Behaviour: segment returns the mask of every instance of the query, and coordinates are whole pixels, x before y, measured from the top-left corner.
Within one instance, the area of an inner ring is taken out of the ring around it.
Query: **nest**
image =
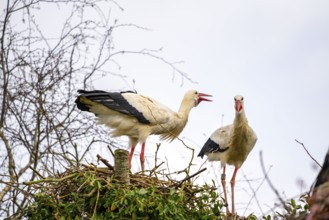
[[[60,219],[67,216],[66,211],[67,207],[79,206],[69,211],[74,216],[80,215],[89,218],[98,218],[99,213],[107,213],[108,215],[117,214],[123,212],[121,209],[136,207],[133,211],[129,214],[144,218],[146,216],[156,213],[168,213],[175,212],[166,210],[171,204],[174,209],[179,211],[174,215],[187,213],[183,219],[190,214],[197,215],[210,215],[209,219],[221,219],[223,203],[214,186],[205,185],[201,186],[192,183],[200,173],[206,170],[206,168],[200,170],[190,176],[190,166],[183,170],[170,174],[164,172],[168,169],[160,169],[163,163],[156,166],[151,170],[147,171],[147,175],[140,173],[133,174],[128,170],[128,181],[123,181],[116,178],[116,169],[98,154],[98,160],[102,162],[105,166],[100,167],[93,164],[81,165],[81,167],[69,168],[64,172],[52,177],[44,178],[30,182],[25,182],[25,184],[35,188],[39,192],[35,198],[35,204],[31,206],[28,216],[32,216],[39,212],[42,208],[47,210],[54,219]],[[171,178],[172,174],[178,174],[185,173],[185,178],[178,180]],[[161,207],[151,202],[153,198],[158,199],[157,203],[168,203],[168,207]],[[119,218],[127,218],[128,215],[120,215]],[[128,196],[133,194],[137,196],[127,199]],[[103,216],[101,218],[108,218],[108,216]],[[151,218],[158,218],[158,216],[154,216]],[[178,210],[183,207],[184,210]],[[137,206],[141,203],[140,207]]]
[[[128,189],[131,188],[143,188],[154,187],[161,193],[168,193],[170,189],[181,189],[188,194],[194,194],[206,190],[202,187],[193,184],[192,178],[198,175],[207,169],[205,168],[191,175],[187,175],[183,180],[176,180],[170,177],[170,174],[159,173],[162,171],[153,170],[148,174],[146,175],[139,172],[134,174],[129,172],[129,183],[125,184],[120,181],[117,181],[114,177],[114,172],[113,168],[105,167],[98,167],[94,165],[87,165],[83,164],[81,168],[68,169],[64,172],[53,177],[30,182],[25,182],[26,185],[33,185],[37,188],[37,184],[41,184],[48,189],[48,194],[56,195],[56,197],[64,197],[74,191],[78,192],[83,188],[77,180],[82,178],[87,179],[84,181],[91,183],[95,181],[99,181],[109,185],[117,186]],[[183,170],[175,173],[187,172],[189,171]],[[216,190],[215,186],[207,189]]]

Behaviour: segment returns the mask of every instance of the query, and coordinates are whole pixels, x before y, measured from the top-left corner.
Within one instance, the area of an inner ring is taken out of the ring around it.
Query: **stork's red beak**
[[[197,94],[199,95],[198,103],[200,103],[202,101],[206,101],[210,102],[213,100],[210,100],[204,97],[211,97],[213,96],[208,94],[202,93]]]
[[[237,100],[235,103],[235,108],[237,112],[240,112],[243,108],[243,106],[240,100]]]

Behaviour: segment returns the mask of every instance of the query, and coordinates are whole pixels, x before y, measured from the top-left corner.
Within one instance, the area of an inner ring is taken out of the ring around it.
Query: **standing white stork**
[[[221,167],[223,167],[223,172],[221,176],[221,182],[223,187],[225,202],[227,203],[226,182],[226,173],[225,175],[226,168],[226,164],[234,165],[235,167],[231,181],[232,209],[232,214],[235,215],[234,204],[234,192],[235,178],[238,170],[246,159],[248,155],[253,148],[257,140],[257,136],[253,130],[248,124],[244,109],[244,103],[243,96],[238,95],[234,97],[235,103],[235,112],[236,110],[235,118],[233,124],[228,125],[220,128],[214,131],[203,147],[198,155],[202,158],[205,154],[207,156],[209,161],[221,161]],[[226,214],[229,215],[228,205],[226,204]]]
[[[114,137],[122,136],[124,135],[129,137],[129,147],[131,148],[129,156],[129,166],[131,169],[131,162],[135,148],[138,142],[142,144],[142,148],[140,154],[140,158],[142,173],[144,173],[144,160],[145,143],[148,136],[153,134],[156,135],[160,135],[161,140],[169,140],[171,141],[177,137],[184,128],[188,120],[189,113],[192,108],[197,106],[202,101],[211,101],[204,97],[211,96],[211,95],[200,93],[195,90],[190,90],[185,94],[178,112],[175,112],[153,99],[130,91],[120,92],[91,91],[77,90],[80,94],[77,98],[75,102],[80,110],[94,113],[98,118],[100,124],[104,124],[112,129],[111,134]]]

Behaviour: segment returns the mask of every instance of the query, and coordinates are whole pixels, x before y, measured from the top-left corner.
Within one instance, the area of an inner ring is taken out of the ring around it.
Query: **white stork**
[[[248,155],[253,148],[257,140],[257,136],[253,130],[248,124],[244,109],[244,105],[243,96],[238,95],[234,97],[235,103],[235,112],[236,110],[235,118],[233,124],[228,125],[220,128],[214,131],[203,147],[198,155],[202,158],[205,154],[207,156],[209,161],[221,161],[221,167],[223,167],[223,173],[221,176],[221,181],[223,188],[225,201],[227,204],[226,181],[226,173],[225,175],[226,168],[226,164],[234,165],[235,167],[231,181],[232,209],[232,214],[235,215],[234,204],[234,192],[235,178],[238,170],[246,159]],[[226,203],[226,214],[229,215],[229,209]]]
[[[100,124],[104,124],[112,129],[111,133],[112,137],[116,137],[125,135],[129,137],[129,147],[131,148],[129,156],[129,166],[131,169],[131,162],[135,148],[138,142],[142,144],[142,148],[140,154],[140,158],[142,173],[144,173],[144,154],[146,138],[150,135],[160,135],[161,140],[167,140],[171,141],[177,137],[184,128],[188,120],[189,113],[193,107],[196,107],[202,101],[211,101],[204,97],[211,96],[211,95],[200,93],[194,90],[190,90],[185,94],[178,112],[175,112],[153,99],[130,91],[120,92],[91,91],[77,90],[80,94],[77,98],[75,102],[80,110],[94,113],[98,117],[98,121]]]
[[[318,174],[312,189],[311,195],[309,196],[308,201],[310,208],[310,212],[306,218],[306,220],[328,219],[329,215],[329,148],[328,150],[324,160],[322,167],[319,173]]]

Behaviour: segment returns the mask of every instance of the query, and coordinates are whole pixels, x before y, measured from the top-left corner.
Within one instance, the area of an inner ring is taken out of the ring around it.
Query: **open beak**
[[[199,93],[199,97],[198,102],[199,103],[202,101],[206,101],[210,102],[213,101],[204,97],[212,97],[212,95],[207,94],[203,93]]]

